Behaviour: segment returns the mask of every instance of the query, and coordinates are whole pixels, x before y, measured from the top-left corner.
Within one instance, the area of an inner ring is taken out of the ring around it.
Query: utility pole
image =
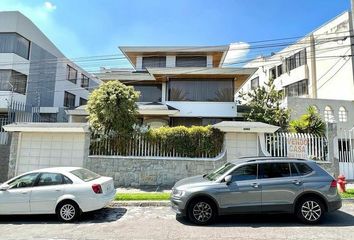
[[[354,41],[354,0],[351,0],[351,10],[349,16],[349,36],[351,47],[351,56],[350,56],[352,64],[352,73],[353,85],[354,83],[354,49],[354,45],[353,47]]]

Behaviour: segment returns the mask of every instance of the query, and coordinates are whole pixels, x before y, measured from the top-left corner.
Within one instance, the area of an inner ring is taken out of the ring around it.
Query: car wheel
[[[188,216],[191,221],[199,225],[206,225],[210,224],[214,221],[217,214],[215,205],[211,200],[205,199],[196,199],[191,202],[188,209]]]
[[[76,203],[72,201],[64,201],[66,202],[62,202],[58,205],[57,210],[56,212],[59,219],[64,222],[71,222],[77,219],[77,218],[80,214],[80,209]]]
[[[296,213],[297,217],[304,223],[309,224],[315,224],[320,222],[324,214],[325,210],[323,203],[319,199],[315,198],[305,198],[301,200],[297,206]]]

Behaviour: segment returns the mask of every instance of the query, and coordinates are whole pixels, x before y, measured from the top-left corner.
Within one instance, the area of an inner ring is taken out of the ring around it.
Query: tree
[[[245,114],[245,119],[248,121],[257,121],[279,126],[284,130],[286,130],[289,124],[290,112],[288,109],[281,107],[283,96],[283,92],[275,90],[274,80],[270,79],[269,81],[264,84],[264,85],[246,93],[241,92],[239,97],[247,103],[245,105],[251,110]]]
[[[310,105],[307,109],[307,113],[303,114],[299,119],[293,120],[290,123],[290,130],[291,132],[302,133],[311,133],[316,134],[321,136],[325,135],[326,128],[326,124],[325,123],[321,118],[315,107],[311,106]]]
[[[90,96],[88,101],[87,108],[89,115],[88,119],[91,127],[96,133],[105,134],[117,134],[126,136],[133,132],[134,125],[137,121],[137,107],[136,102],[139,97],[139,92],[134,91],[133,87],[124,85],[118,81],[110,81],[102,84],[99,88],[94,90]]]

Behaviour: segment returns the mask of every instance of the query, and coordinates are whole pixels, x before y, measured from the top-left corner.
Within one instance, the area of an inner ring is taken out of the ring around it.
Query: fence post
[[[339,166],[338,147],[337,127],[337,124],[335,123],[327,123],[327,129],[328,149],[328,160],[332,162],[332,170],[335,178],[336,177],[339,175]]]

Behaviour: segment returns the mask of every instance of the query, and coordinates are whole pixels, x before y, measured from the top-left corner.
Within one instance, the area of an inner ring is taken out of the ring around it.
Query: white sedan
[[[72,167],[57,167],[38,170],[29,172],[16,177],[0,185],[0,215],[29,214],[57,214],[58,218],[65,222],[70,222],[74,220],[83,212],[87,212],[100,209],[104,207],[114,199],[116,192],[112,178],[101,176],[84,168]]]

